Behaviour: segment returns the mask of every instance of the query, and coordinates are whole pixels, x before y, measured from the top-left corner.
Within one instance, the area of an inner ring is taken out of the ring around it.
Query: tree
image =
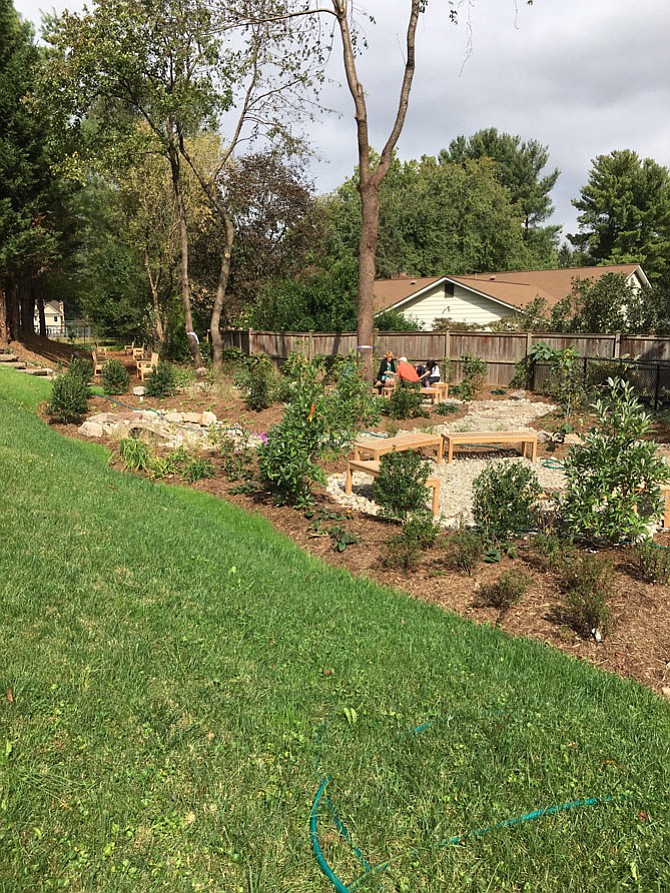
[[[535,140],[522,141],[520,137],[498,132],[495,127],[479,131],[467,139],[462,135],[451,141],[448,150],[442,150],[439,154],[439,160],[444,163],[456,163],[463,164],[468,160],[490,158],[496,163],[499,182],[508,189],[513,204],[517,205],[523,218],[523,235],[528,246],[533,252],[539,265],[555,266],[560,226],[541,226],[555,210],[549,194],[556,184],[560,171],[556,168],[543,176],[542,172],[549,160],[549,149]]]
[[[666,278],[670,269],[670,171],[650,159],[641,160],[633,150],[622,150],[599,156],[593,161],[588,182],[581,190],[580,198],[571,203],[582,212],[578,217],[580,233],[568,236],[571,243],[585,253],[590,263],[597,264],[636,262],[642,264],[649,278],[654,282]]]
[[[301,21],[316,20],[317,43],[320,39],[319,22],[322,16],[333,16],[335,32],[339,35],[346,83],[353,102],[357,133],[358,179],[357,187],[360,197],[361,225],[358,252],[358,284],[357,337],[364,361],[362,374],[371,379],[373,375],[374,293],[375,265],[379,228],[380,194],[381,186],[391,167],[394,153],[405,124],[416,65],[416,33],[420,18],[427,8],[427,0],[408,0],[405,29],[404,50],[397,104],[386,141],[377,159],[373,157],[370,143],[367,95],[358,73],[357,56],[364,49],[365,41],[357,31],[354,19],[354,4],[349,0],[330,0],[330,7],[321,6],[318,0],[261,0],[255,3],[249,0],[248,6],[255,7],[252,17],[255,21],[268,19],[293,24],[292,33],[297,35]],[[457,17],[457,7],[451,4],[450,17],[454,22]]]

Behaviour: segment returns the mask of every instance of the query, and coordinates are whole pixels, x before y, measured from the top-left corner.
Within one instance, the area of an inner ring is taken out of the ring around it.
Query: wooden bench
[[[439,382],[431,386],[420,387],[420,391],[421,395],[430,399],[433,404],[442,402],[448,398],[448,383],[444,382]],[[382,387],[381,392],[382,396],[388,398],[394,393],[396,386],[396,382],[389,382]]]
[[[434,447],[436,451],[436,462],[441,464],[443,457],[443,440],[441,435],[434,435],[423,433],[408,433],[389,438],[379,438],[360,440],[355,441],[353,446],[354,452],[353,457],[355,461],[361,460],[361,453],[369,454],[370,458],[378,461],[382,455],[395,451],[401,451],[413,449],[421,450]]]
[[[535,461],[537,454],[537,434],[528,432],[487,432],[483,433],[463,432],[451,432],[442,435],[447,453],[447,464],[452,464],[454,446],[460,444],[471,444],[475,445],[488,444],[494,445],[503,444],[521,444],[522,454],[526,458],[529,451],[531,461]]]
[[[376,478],[380,472],[381,462],[372,460],[357,460],[353,459],[347,461],[347,468],[345,490],[346,495],[352,495],[353,479],[353,475],[354,471],[362,472]],[[434,516],[439,513],[440,481],[436,478],[429,477],[426,481],[426,487],[432,490],[431,510]]]

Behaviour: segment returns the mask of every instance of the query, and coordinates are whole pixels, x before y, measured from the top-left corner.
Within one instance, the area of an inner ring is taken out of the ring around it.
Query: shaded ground
[[[232,484],[221,475],[220,461],[214,458],[218,476],[191,486],[266,516],[279,530],[327,562],[406,592],[411,597],[428,601],[480,623],[496,623],[511,634],[539,640],[624,677],[632,677],[659,691],[670,686],[670,587],[645,584],[633,575],[627,550],[611,550],[606,554],[615,568],[615,584],[611,595],[612,631],[601,643],[580,638],[561,621],[561,593],[556,575],[539,569],[532,558],[530,539],[520,542],[517,559],[504,558],[498,564],[480,564],[471,576],[445,570],[440,544],[423,556],[418,567],[409,573],[387,567],[388,539],[399,531],[397,525],[343,510],[329,499],[322,487],[316,489],[316,509],[337,513],[338,517],[329,522],[345,529],[359,541],[339,553],[329,535],[316,536],[312,522],[300,510],[274,506],[264,494],[231,492],[239,488],[239,482]],[[248,412],[232,385],[208,391],[204,384],[201,390],[188,396],[182,394],[162,401],[125,395],[117,400],[125,406],[214,412],[219,420],[242,423],[255,432],[265,431],[281,418],[282,408],[276,405],[260,413]],[[478,605],[477,590],[514,566],[531,576],[531,585],[519,604],[503,615],[495,609]],[[400,422],[385,420],[379,428],[397,430],[438,424],[445,419],[431,410],[429,419]],[[564,457],[567,447],[541,444],[538,459]],[[108,400],[95,396],[91,401],[91,413],[112,409]],[[656,431],[659,442],[670,442],[670,429],[661,424]],[[78,437],[76,426],[57,426],[67,436]],[[551,427],[554,420],[546,417],[535,422],[538,428]],[[658,543],[670,546],[670,534],[664,533],[656,538]],[[328,470],[344,470],[344,461],[334,462]],[[466,408],[447,418],[466,416]],[[119,356],[132,371],[132,362]],[[506,398],[487,391],[484,396]]]

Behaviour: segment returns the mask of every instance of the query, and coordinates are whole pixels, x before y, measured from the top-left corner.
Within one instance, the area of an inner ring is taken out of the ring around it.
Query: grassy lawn
[[[201,891],[265,893],[332,890],[311,851],[309,812],[323,776],[331,776],[328,794],[352,840],[344,840],[325,798],[320,802],[318,834],[324,856],[350,891],[667,891],[670,887],[670,710],[651,692],[554,651],[466,621],[323,565],[274,532],[264,520],[194,491],[167,487],[109,470],[99,453],[62,438],[13,400],[34,407],[41,382],[24,377],[36,395],[19,394],[0,368],[0,853],[0,891]],[[450,838],[537,809],[589,796],[614,800],[540,818],[441,847]]]

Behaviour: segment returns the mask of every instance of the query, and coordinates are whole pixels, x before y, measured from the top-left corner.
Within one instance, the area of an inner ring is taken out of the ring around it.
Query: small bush
[[[173,395],[175,391],[175,371],[173,365],[166,362],[160,361],[154,371],[148,376],[146,384],[146,393],[148,396],[161,398]]]
[[[479,588],[478,595],[483,603],[497,608],[503,612],[506,611],[520,600],[527,590],[530,584],[530,577],[522,571],[513,569],[502,573],[496,581],[487,585],[483,585]]]
[[[475,399],[483,388],[487,372],[487,364],[483,359],[475,357],[469,354],[465,354],[462,358],[462,378],[459,388],[459,392],[461,399],[465,402],[469,402]]]
[[[88,384],[92,383],[93,375],[93,365],[92,360],[86,357],[74,357],[69,364],[67,372],[71,375],[79,377]]]
[[[230,481],[246,480],[253,476],[253,470],[255,459],[255,451],[250,445],[248,433],[243,428],[233,434],[227,429],[217,426],[211,426],[209,430],[209,440],[216,448],[222,460],[221,468],[225,477]]]
[[[433,517],[429,512],[424,510],[411,515],[403,524],[402,533],[406,539],[416,542],[421,550],[427,549],[433,546],[441,529],[439,525],[434,521]]]
[[[569,560],[574,553],[574,548],[570,542],[562,539],[554,533],[539,533],[531,540],[531,554],[533,561],[543,569],[551,571],[559,571],[565,560]]]
[[[46,411],[53,421],[69,424],[79,422],[88,411],[88,400],[90,395],[88,381],[84,376],[80,368],[73,372],[69,371],[55,378],[53,385],[51,399],[47,406]]]
[[[127,392],[130,382],[130,375],[120,361],[116,359],[111,359],[103,365],[101,374],[103,391],[106,394],[115,395],[124,394]]]
[[[119,454],[125,469],[132,471],[146,471],[150,469],[150,459],[148,447],[144,442],[134,437],[129,437],[120,441],[119,446]]]
[[[649,539],[632,547],[630,551],[634,566],[642,580],[647,583],[666,585],[670,580],[670,549],[658,546]]]
[[[614,581],[611,563],[596,555],[584,554],[564,563],[562,574],[561,585],[564,593],[563,606],[565,619],[576,632],[585,637],[597,633],[604,634],[609,629],[610,613],[608,602]]]
[[[276,378],[273,368],[268,358],[264,356],[253,356],[246,359],[243,366],[235,377],[236,383],[246,392],[245,403],[248,409],[257,412],[263,411],[272,405],[274,397]]]
[[[190,482],[195,482],[199,480],[215,477],[215,472],[214,467],[209,459],[197,457],[191,457],[183,471],[183,475],[184,479]]]
[[[535,470],[518,462],[499,464],[489,463],[487,467],[473,482],[473,513],[476,525],[482,530],[485,536],[498,540],[503,540],[526,531],[535,525],[535,505],[541,490]]]
[[[458,412],[460,408],[458,404],[451,402],[443,402],[435,405],[434,412],[439,415],[449,415]]]
[[[393,536],[385,544],[383,561],[385,566],[391,568],[397,568],[407,571],[416,566],[423,551],[433,546],[440,530],[430,514],[424,510],[409,517],[405,522],[400,533]]]
[[[382,514],[389,518],[403,520],[409,516],[425,511],[427,494],[426,481],[428,477],[428,467],[416,451],[409,450],[400,452],[395,452],[381,456],[380,473],[373,483],[373,497],[382,509]]]
[[[407,386],[400,384],[394,390],[388,400],[383,401],[382,412],[395,420],[428,417],[429,413],[424,410],[422,404],[422,396],[418,387]]]
[[[484,552],[484,542],[480,535],[473,531],[465,530],[460,530],[447,537],[445,544],[444,565],[449,570],[465,571],[469,576],[482,559]]]

